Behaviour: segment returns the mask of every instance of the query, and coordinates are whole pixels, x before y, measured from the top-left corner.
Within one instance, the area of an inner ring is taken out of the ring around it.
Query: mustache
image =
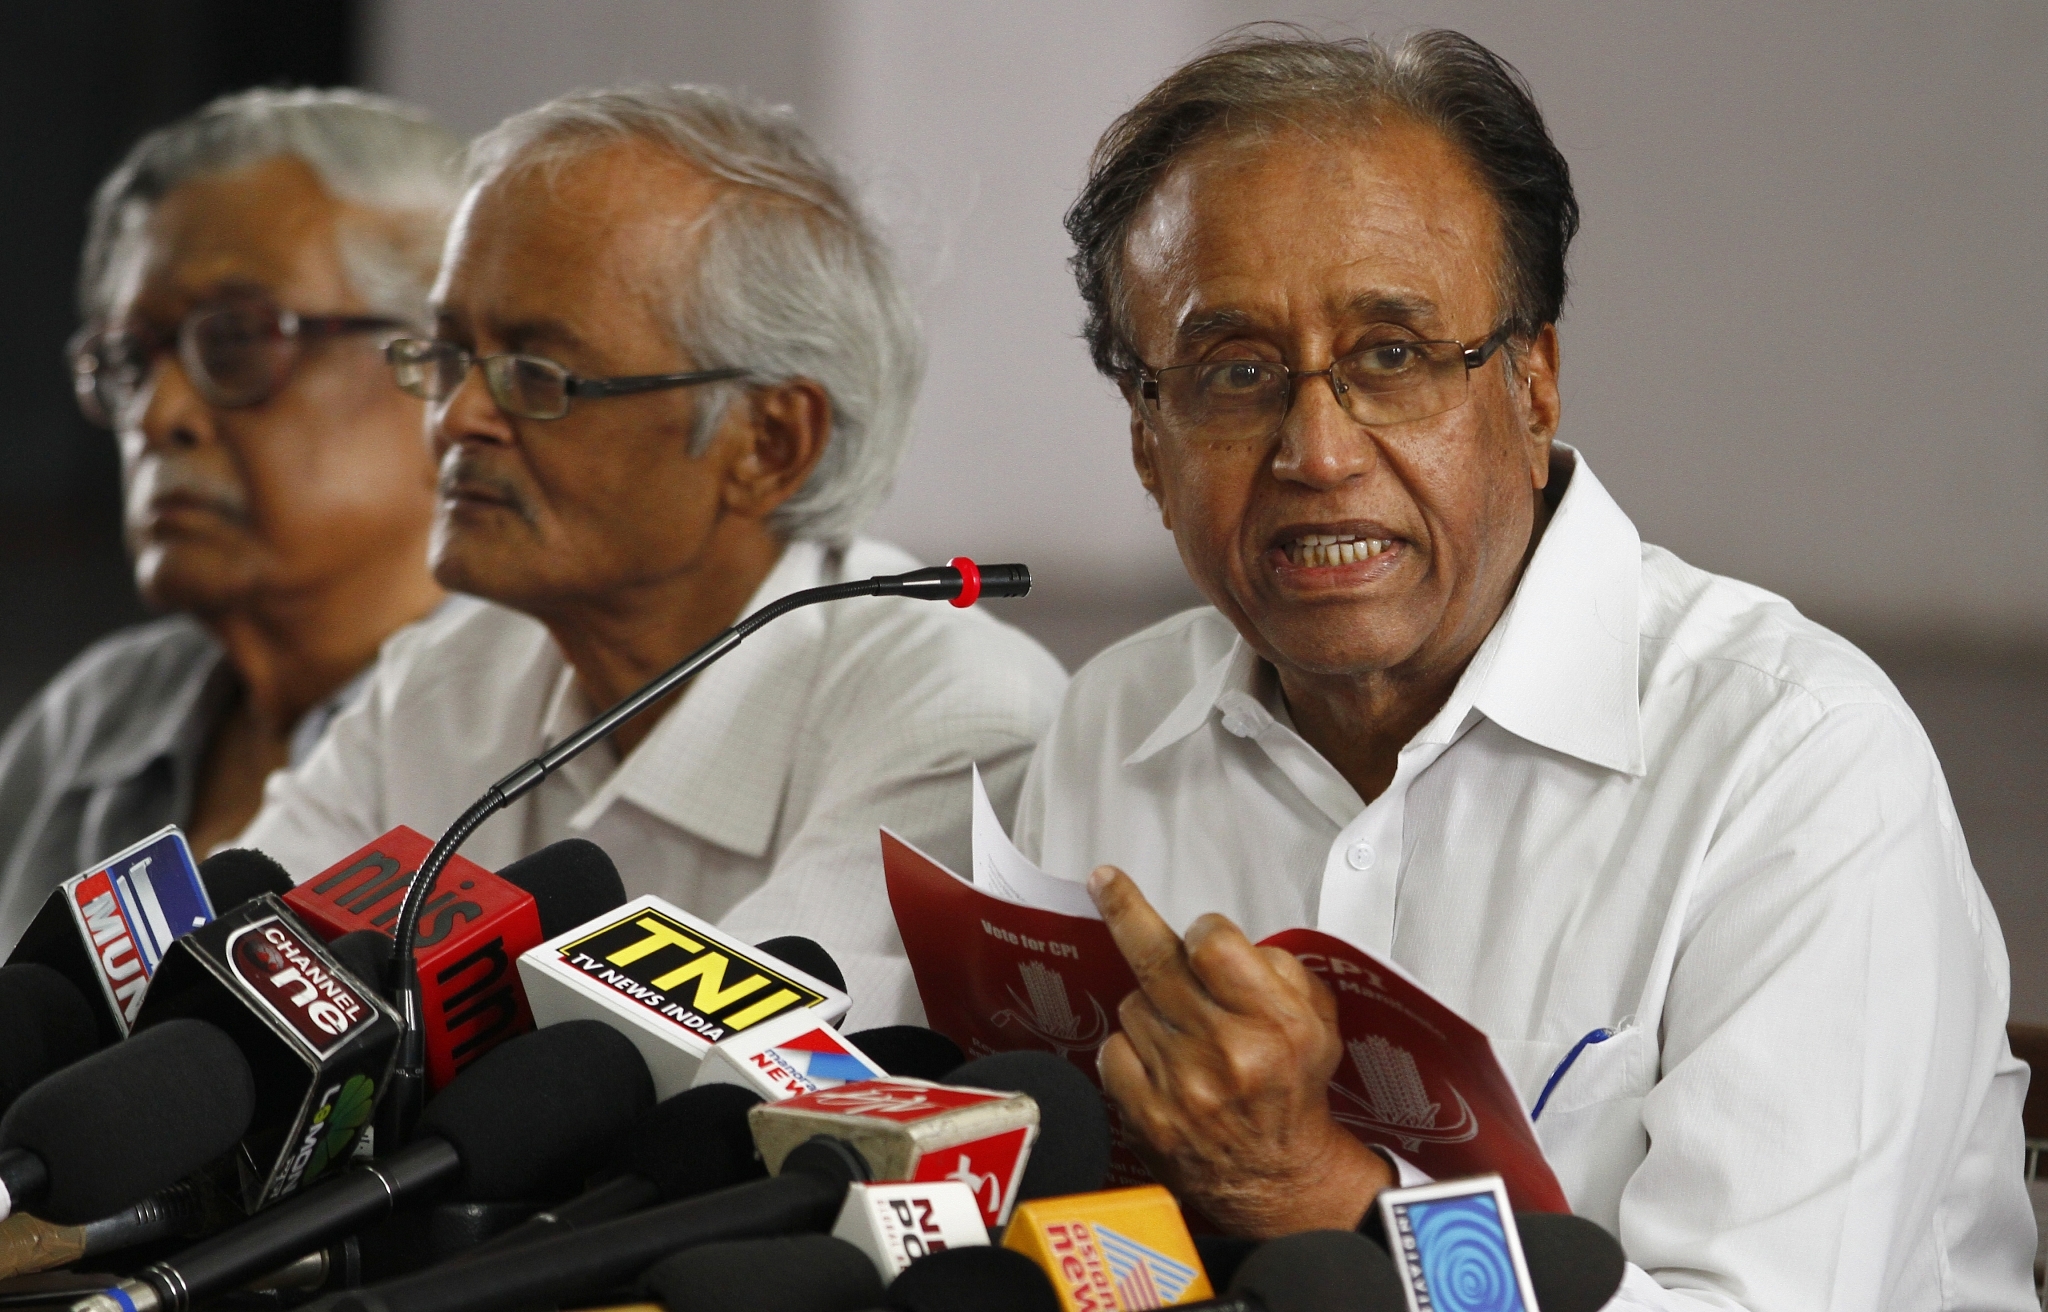
[[[238,482],[206,471],[176,457],[160,457],[142,464],[130,486],[127,499],[131,517],[142,515],[155,503],[172,497],[197,502],[234,523],[246,525],[252,521],[247,492]]]
[[[459,450],[442,463],[437,475],[437,495],[444,500],[465,496],[481,497],[501,502],[523,519],[532,522],[533,516],[521,489],[514,480],[484,468],[479,460]]]

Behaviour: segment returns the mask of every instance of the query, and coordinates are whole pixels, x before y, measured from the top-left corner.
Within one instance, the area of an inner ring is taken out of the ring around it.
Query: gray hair
[[[1233,32],[1169,76],[1108,128],[1092,155],[1088,180],[1064,221],[1077,249],[1071,261],[1086,309],[1083,332],[1098,370],[1115,379],[1128,378],[1139,366],[1127,329],[1122,267],[1130,224],[1161,179],[1189,149],[1220,137],[1248,137],[1291,125],[1373,127],[1382,113],[1392,112],[1436,129],[1464,153],[1497,205],[1502,243],[1497,296],[1503,321],[1512,334],[1507,355],[1559,316],[1567,291],[1566,256],[1581,219],[1566,161],[1552,140],[1526,80],[1508,63],[1469,36],[1443,29],[1420,31],[1389,47],[1371,39],[1325,40],[1294,26],[1273,24]]]
[[[422,323],[450,215],[460,195],[461,141],[419,111],[386,98],[346,89],[259,89],[220,97],[192,115],[145,135],[101,184],[92,203],[79,280],[80,311],[88,321],[104,319],[110,308],[118,256],[159,200],[185,182],[284,156],[304,161],[334,198],[379,212],[381,223],[343,225],[338,235],[341,260],[352,287],[373,310]]]
[[[693,229],[695,255],[671,271],[666,291],[677,338],[697,368],[744,367],[751,378],[702,393],[691,450],[704,450],[732,401],[749,386],[807,378],[819,384],[830,398],[833,432],[820,461],[802,488],[776,510],[769,527],[784,537],[842,541],[852,536],[887,496],[904,449],[924,359],[916,318],[883,244],[844,178],[802,131],[788,107],[771,107],[713,87],[647,85],[571,93],[506,120],[472,144],[468,175],[473,187],[513,169],[550,168],[622,141],[639,139],[674,152],[698,170],[727,184]]]

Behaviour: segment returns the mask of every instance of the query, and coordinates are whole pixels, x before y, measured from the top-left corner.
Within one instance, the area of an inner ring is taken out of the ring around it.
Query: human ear
[[[1130,408],[1131,451],[1133,463],[1141,484],[1160,511],[1163,526],[1172,531],[1171,516],[1162,490],[1156,436],[1146,421],[1141,404],[1136,398],[1129,382],[1120,385]]]
[[[1559,392],[1560,346],[1555,324],[1545,324],[1518,359],[1518,375],[1513,379],[1514,402],[1521,415],[1527,445],[1533,487],[1540,490],[1548,481],[1550,448],[1561,419],[1561,397]]]
[[[831,435],[831,401],[822,387],[813,380],[799,378],[774,387],[755,389],[729,411],[719,438],[737,444],[730,463],[724,471],[722,499],[728,511],[751,519],[764,519],[801,489],[821,458]]]

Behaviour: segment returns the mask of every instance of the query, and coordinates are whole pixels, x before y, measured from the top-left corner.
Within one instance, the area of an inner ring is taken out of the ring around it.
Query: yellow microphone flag
[[[1044,1270],[1060,1296],[1065,1312],[1136,1312],[1209,1298],[1214,1294],[1179,1210],[1167,1189],[1151,1186],[1032,1200],[1018,1205],[1004,1235],[1004,1246],[1028,1256]]]

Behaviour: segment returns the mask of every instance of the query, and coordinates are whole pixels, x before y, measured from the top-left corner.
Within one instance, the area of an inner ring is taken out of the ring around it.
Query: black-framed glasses
[[[1137,377],[1141,395],[1165,427],[1175,435],[1206,442],[1262,441],[1281,427],[1301,381],[1322,376],[1341,406],[1361,426],[1392,425],[1428,418],[1460,407],[1469,396],[1471,372],[1485,364],[1512,334],[1505,324],[1474,347],[1455,340],[1386,339],[1367,343],[1322,370],[1296,371],[1279,362],[1240,358],[1215,359],[1154,370],[1141,365]]]
[[[572,398],[597,398],[703,385],[746,377],[752,370],[732,367],[664,374],[594,378],[581,377],[546,357],[518,354],[478,356],[453,343],[437,339],[401,338],[386,345],[385,354],[399,388],[430,403],[446,400],[458,390],[472,367],[481,367],[492,400],[509,416],[546,421],[567,415]]]
[[[169,335],[143,326],[87,327],[73,338],[67,350],[76,398],[85,416],[100,427],[115,428],[144,389],[160,355],[174,350],[188,379],[208,404],[229,409],[256,406],[276,395],[288,380],[310,342],[327,337],[404,329],[405,321],[382,316],[301,314],[254,295],[210,301],[193,308]]]

